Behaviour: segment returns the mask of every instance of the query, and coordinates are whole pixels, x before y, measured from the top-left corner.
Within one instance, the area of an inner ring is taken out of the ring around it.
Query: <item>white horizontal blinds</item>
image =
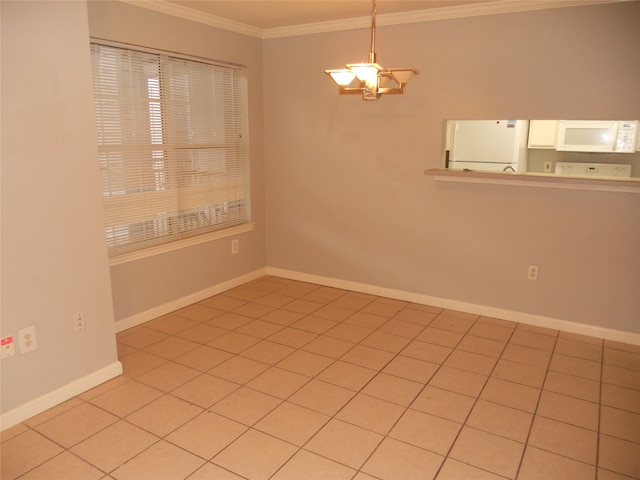
[[[96,44],[92,44],[94,84],[107,239],[112,256],[247,222],[248,218],[248,137],[246,72],[242,67],[212,64]]]

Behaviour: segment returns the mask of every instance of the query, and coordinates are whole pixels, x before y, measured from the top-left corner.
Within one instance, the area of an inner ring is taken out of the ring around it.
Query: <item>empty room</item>
[[[640,479],[640,128],[640,2],[595,0],[343,1],[17,1],[1,1],[1,315],[1,479],[210,480],[217,479],[424,480],[619,480]]]

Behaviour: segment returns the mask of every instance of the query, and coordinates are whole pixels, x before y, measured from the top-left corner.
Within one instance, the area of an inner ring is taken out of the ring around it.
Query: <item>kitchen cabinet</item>
[[[528,147],[538,149],[555,149],[557,136],[558,124],[558,120],[531,120],[529,128]]]

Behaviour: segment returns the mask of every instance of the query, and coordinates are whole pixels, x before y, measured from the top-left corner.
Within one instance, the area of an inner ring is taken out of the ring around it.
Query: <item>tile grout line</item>
[[[598,418],[596,444],[596,451],[595,480],[596,480],[600,477],[599,473],[600,453],[601,430],[602,416],[602,401],[604,373],[605,349],[605,343],[603,339],[601,347],[600,379],[599,386],[599,394],[598,398],[599,402],[598,409]]]
[[[310,442],[329,422],[335,418],[335,417],[340,411],[344,406],[339,410],[331,416],[326,416],[328,417],[327,421],[323,423],[323,424],[314,435],[312,435],[308,440],[301,445],[299,446],[291,443],[285,440],[279,438],[269,433],[265,432],[263,432],[255,427],[259,422],[271,413],[277,408],[285,402],[299,391],[306,385],[308,385],[311,381],[315,380],[322,381],[322,380],[317,379],[318,375],[319,375],[325,371],[333,365],[337,363],[339,359],[358,345],[360,344],[360,342],[358,343],[354,343],[354,344],[348,351],[343,353],[340,357],[336,358],[330,357],[320,354],[315,353],[317,355],[323,356],[332,360],[332,362],[313,376],[314,377],[309,377],[309,380],[302,385],[294,392],[290,394],[287,398],[282,400],[279,405],[275,407],[255,422],[250,426],[249,427],[247,431],[250,430],[254,430],[261,433],[269,436],[278,440],[283,441],[292,445],[296,448],[295,452],[274,472],[270,475],[270,478],[277,474],[278,470],[279,471],[286,466],[291,459],[301,451],[304,450],[304,446]],[[307,351],[302,349],[307,345],[316,339],[313,339],[306,343],[302,346],[297,348],[294,352],[292,352],[288,355],[282,359],[279,361],[281,361],[289,357],[295,353],[301,351]],[[342,320],[336,323],[336,326],[342,323],[354,315],[354,314],[359,312],[364,308],[373,302],[374,301],[372,301],[358,310],[357,310],[353,312],[349,316]],[[237,439],[233,441],[227,445],[220,451],[213,456],[209,461],[211,461],[212,462],[214,458],[225,450],[225,449],[230,447]],[[316,338],[318,338],[326,334],[326,332],[330,330],[330,329],[321,334],[317,334]],[[301,320],[304,318],[309,317],[313,312],[310,313],[305,315],[299,320]],[[243,386],[246,388],[252,388],[247,386],[247,381]],[[337,463],[339,463],[332,459],[327,458],[327,459]],[[317,412],[317,413],[321,413],[322,415],[327,415],[321,412]],[[353,468],[346,465],[342,464],[345,466],[349,468]],[[276,367],[276,365],[272,365],[269,367]],[[317,453],[311,452],[312,453],[316,455],[318,455]],[[372,332],[370,333],[372,333],[378,330],[377,329]],[[311,411],[315,411],[316,410],[310,409]],[[337,298],[333,300],[333,301],[337,300]],[[314,353],[315,352],[308,352],[310,353]],[[332,386],[333,384],[328,383]],[[335,338],[333,337],[328,337],[331,338]],[[381,326],[378,328],[381,328],[382,324]],[[283,329],[285,328],[287,327],[283,327]],[[349,402],[347,402],[346,406]],[[294,405],[298,405],[296,404],[294,403]],[[305,408],[307,407],[303,407],[301,408]],[[295,301],[295,298],[294,300],[291,301]],[[327,303],[325,306],[328,305]],[[219,400],[222,401],[223,399]],[[244,435],[243,433],[241,436]],[[324,458],[326,458],[321,455]],[[337,339],[340,340],[342,339]],[[240,354],[235,354],[238,355]],[[217,401],[216,404],[218,403]]]
[[[554,339],[554,343],[548,363],[546,367],[544,377],[542,382],[540,386],[540,390],[534,411],[532,413],[531,421],[529,427],[526,439],[524,445],[523,452],[514,478],[517,478],[520,473],[524,459],[526,453],[529,447],[529,443],[532,431],[533,431],[533,425],[535,422],[538,410],[544,389],[545,382],[546,382],[549,370],[557,344],[558,340],[558,335]]]
[[[325,457],[322,455],[304,449],[304,446],[308,444],[320,431],[327,424],[334,419],[338,421],[342,421],[351,425],[382,436],[381,440],[368,457],[364,460],[362,464],[356,471],[355,476],[361,471],[361,469],[374,454],[382,443],[386,438],[393,438],[388,436],[391,431],[404,415],[409,408],[411,404],[407,406],[395,404],[404,408],[404,411],[389,429],[386,434],[380,434],[374,431],[351,423],[347,421],[336,418],[339,413],[348,405],[355,396],[355,394],[353,398],[346,403],[335,413],[329,419],[325,424],[300,447],[298,451],[303,450],[310,452],[337,463],[336,460]],[[403,311],[409,307],[410,303],[404,307],[396,312],[392,317],[382,317],[388,319],[374,330],[366,337],[359,342],[355,344],[352,348],[343,354],[338,358],[330,365],[326,367],[328,368],[334,364],[341,358],[354,348],[361,344],[367,338],[374,333],[381,330],[384,325],[389,321],[393,319]],[[401,354],[409,343],[400,350],[389,360],[382,366],[378,370],[376,375],[375,375],[356,392],[356,395],[361,393],[368,396],[370,396],[362,392],[366,387],[378,374],[382,373],[385,368],[395,359]],[[404,338],[408,338],[412,341],[415,341],[417,336],[421,334],[425,329],[443,313],[446,311],[442,309],[431,321],[423,326],[418,333],[411,337],[402,337]],[[417,398],[427,385],[428,381],[420,390],[413,399],[411,403]],[[340,323],[344,322],[354,314],[362,311],[362,308],[367,308],[364,306],[359,310],[355,311],[353,314],[339,322]],[[432,378],[442,365],[442,363],[431,377]],[[447,356],[451,355],[456,348],[452,348],[451,352]],[[341,464],[349,468],[354,468],[348,465]],[[412,321],[408,323],[414,323],[417,325],[421,325]],[[279,470],[284,467],[286,463],[281,466]],[[378,348],[380,350],[392,353],[382,349]],[[402,379],[409,380],[402,377],[397,377]],[[458,342],[458,343],[462,340],[463,336]],[[392,374],[388,374],[388,375],[396,376]],[[360,365],[353,364],[353,365],[360,366]],[[427,313],[433,313],[431,312],[424,312]],[[431,361],[426,363],[432,363]],[[377,398],[376,396],[371,398]],[[388,403],[394,403],[393,401]],[[370,474],[366,475],[374,476]],[[333,336],[329,338],[334,338]],[[369,348],[374,348],[373,346]],[[407,358],[412,358],[411,356]],[[318,375],[322,373],[321,371]],[[446,361],[446,359],[442,362]]]
[[[473,402],[459,430],[446,453],[443,461],[433,479],[436,480],[441,471],[444,464],[448,458],[453,458],[450,455],[455,445],[468,421],[484,390],[492,374],[496,369],[501,358],[516,330],[517,324],[513,329],[503,348],[502,349],[499,357],[497,357],[496,362],[487,376],[482,388],[478,393]],[[447,358],[454,352],[457,347],[474,325],[476,325],[483,316],[478,316],[474,323],[460,340]],[[472,467],[487,471],[479,466],[471,465]],[[456,460],[468,465],[467,463],[460,460]],[[500,475],[494,472],[489,472],[493,474]],[[475,428],[470,426],[469,426],[469,428]],[[445,360],[442,365],[447,361]]]
[[[371,457],[377,450],[393,427],[393,425],[386,434],[382,435],[378,433],[360,426],[352,424],[343,420],[336,418],[339,413],[360,393],[367,395],[362,392],[366,386],[372,382],[374,378],[384,370],[393,360],[399,356],[401,351],[404,350],[404,346],[403,349],[398,352],[394,354],[394,356],[378,369],[376,374],[359,389],[352,398],[348,401],[341,407],[325,422],[321,428],[301,445],[296,453],[296,455],[299,451],[304,450],[313,454],[318,455],[322,457],[345,466],[351,469],[355,470],[354,476],[352,478],[358,475],[362,468]],[[382,436],[381,440],[358,468],[354,468],[350,466],[336,461],[336,460],[325,457],[324,456],[306,449],[304,447],[316,437],[319,433],[330,421],[334,419],[338,421],[342,421],[351,425]],[[359,345],[370,336],[381,329],[388,321],[394,318],[402,311],[408,307],[408,304],[391,317],[387,318],[387,320],[378,327],[372,331],[369,335],[356,344],[343,354],[330,365],[326,367],[323,371],[317,374],[316,376],[323,372],[332,365],[336,363],[339,359],[343,357]],[[362,311],[362,308],[361,308],[348,317],[338,323],[343,323],[349,318],[350,318],[357,313]],[[405,409],[403,413],[399,417],[394,424],[395,425],[405,413],[408,407],[402,407]],[[425,325],[420,331],[420,333],[431,323],[430,321],[429,324]],[[286,461],[278,470],[278,471],[282,469],[286,465]],[[361,365],[352,364],[360,367]],[[278,472],[276,471],[272,476]],[[364,305],[363,308],[367,308]],[[367,306],[370,305],[371,301]],[[412,338],[415,339],[415,336]],[[420,334],[418,333],[416,336]]]
[[[396,440],[388,436],[391,432],[404,416],[410,408],[413,403],[414,403],[416,398],[422,393],[428,384],[430,380],[437,372],[444,363],[445,359],[438,367],[425,384],[416,394],[411,402],[407,406],[401,405],[404,409],[401,415],[398,416],[398,417],[384,435],[382,435],[382,440],[378,444],[367,457],[363,462],[361,466],[358,468],[354,477],[358,475],[361,472],[365,474],[374,476],[366,472],[362,472],[362,469],[378,450],[385,439],[390,438]],[[411,341],[400,350],[382,367],[380,369],[378,373],[382,373],[385,368],[395,359],[401,354],[412,341],[416,341],[416,338],[434,322],[445,310],[443,310],[435,316],[430,322],[423,326],[419,333],[411,337]],[[395,318],[400,312],[400,311],[404,311],[407,307],[406,307],[399,311],[391,318]],[[447,357],[454,351],[453,347],[451,351]],[[361,390],[367,386],[365,384]],[[374,377],[369,381],[372,381]],[[462,339],[457,342],[459,343]]]

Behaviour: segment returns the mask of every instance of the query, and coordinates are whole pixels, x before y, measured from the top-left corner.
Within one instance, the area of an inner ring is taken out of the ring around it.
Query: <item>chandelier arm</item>
[[[377,89],[377,93],[382,94],[401,94],[405,93],[405,83],[401,87],[381,87]],[[361,87],[348,87],[340,86],[338,90],[339,90],[339,94],[364,94],[365,89]],[[376,93],[375,91],[371,93]]]
[[[339,94],[357,94],[361,95],[363,94],[363,90],[362,88],[354,87],[346,87],[340,86],[339,89]]]
[[[382,95],[383,94],[387,95],[388,94],[404,94],[405,92],[405,85],[407,84],[401,84],[400,86],[396,87],[381,87],[378,89],[378,93]]]

